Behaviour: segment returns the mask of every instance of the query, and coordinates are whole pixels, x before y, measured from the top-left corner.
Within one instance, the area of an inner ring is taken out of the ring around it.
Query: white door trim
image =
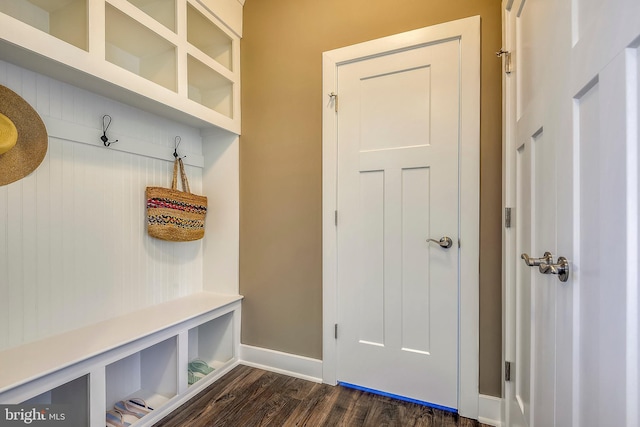
[[[514,224],[516,210],[516,185],[515,130],[516,113],[515,108],[515,70],[509,74],[504,73],[504,65],[507,58],[503,57],[502,90],[502,197],[503,209],[511,208],[511,228],[506,228],[503,215],[502,222],[502,320],[503,338],[502,367],[507,361],[515,363],[515,320],[515,287],[516,265],[516,235]],[[502,0],[502,49],[512,53],[515,49],[514,41],[515,35],[508,13],[514,13],[513,8],[514,0]],[[506,382],[503,369],[502,376],[502,395],[505,402],[502,407],[502,418],[508,425],[511,421],[508,400],[514,391],[514,382]]]
[[[475,16],[403,33],[334,50],[323,53],[323,269],[323,382],[336,385],[336,343],[333,330],[337,319],[336,299],[337,285],[337,261],[335,217],[337,194],[337,124],[334,106],[328,95],[336,91],[337,67],[342,64],[399,50],[404,50],[431,43],[435,40],[460,39],[461,62],[460,139],[460,247],[459,362],[458,410],[460,415],[477,419],[479,394],[478,385],[479,359],[479,210],[480,129],[480,16]]]

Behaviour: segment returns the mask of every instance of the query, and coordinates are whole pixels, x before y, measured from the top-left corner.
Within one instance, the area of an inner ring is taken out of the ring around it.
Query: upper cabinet
[[[240,80],[239,47],[242,28],[242,0],[12,0],[0,2],[0,58],[32,70],[163,116],[198,127],[218,127],[240,134]]]

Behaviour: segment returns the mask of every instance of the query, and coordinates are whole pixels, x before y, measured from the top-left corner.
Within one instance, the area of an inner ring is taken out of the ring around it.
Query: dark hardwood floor
[[[378,427],[387,426],[410,427],[488,427],[475,421],[446,412],[415,404],[342,387],[315,383],[246,366],[240,365],[158,423],[154,427],[175,427],[179,426],[200,427],[307,426],[342,426],[346,427],[369,426]]]

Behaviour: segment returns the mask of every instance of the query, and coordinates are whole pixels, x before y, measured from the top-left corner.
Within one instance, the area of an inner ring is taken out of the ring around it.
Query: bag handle
[[[191,193],[188,181],[183,162],[181,158],[176,158],[174,162],[172,184],[171,188],[177,191],[177,177],[178,169],[180,170],[182,189],[183,192]]]

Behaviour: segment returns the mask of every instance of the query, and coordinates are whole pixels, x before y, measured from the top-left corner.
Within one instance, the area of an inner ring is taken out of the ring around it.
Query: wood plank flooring
[[[351,427],[366,426],[379,427],[386,426],[409,427],[488,427],[475,421],[446,412],[357,390],[311,382],[241,365],[235,368],[188,402],[155,425],[155,427],[198,427],[309,426],[338,426]]]

